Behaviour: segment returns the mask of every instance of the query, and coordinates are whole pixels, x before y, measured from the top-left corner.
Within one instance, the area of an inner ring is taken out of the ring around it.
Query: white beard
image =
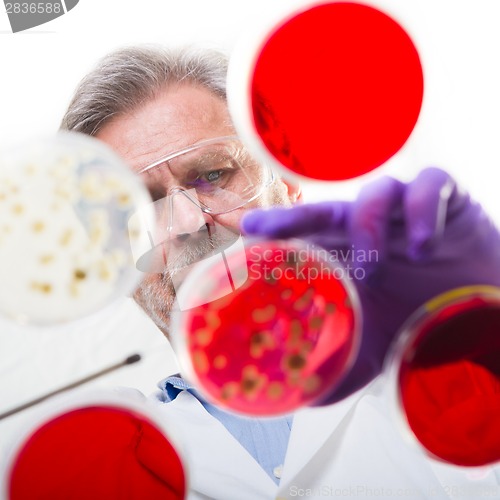
[[[149,276],[141,283],[134,294],[134,298],[160,329],[168,337],[171,311],[176,307],[176,289],[185,278],[189,271],[191,266],[202,260],[218,253],[236,241],[240,235],[220,226],[219,226],[216,233],[176,250],[174,255],[168,259],[163,271]]]

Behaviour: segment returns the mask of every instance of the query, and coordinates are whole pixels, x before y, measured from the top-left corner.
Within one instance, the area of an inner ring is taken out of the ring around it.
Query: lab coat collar
[[[280,490],[293,481],[296,475],[310,462],[323,446],[327,440],[333,440],[332,436],[345,426],[350,416],[354,411],[357,403],[364,395],[366,391],[360,391],[341,401],[329,406],[302,409],[295,413],[293,425],[284,466],[284,475],[282,476]],[[326,433],[325,429],[332,429]]]
[[[179,440],[183,445],[189,470],[188,475],[191,494],[189,498],[215,498],[219,500],[234,500],[234,492],[239,490],[238,500],[255,500],[264,499],[268,500],[276,497],[278,487],[257,462],[238,442],[217,419],[213,418],[204,408],[202,404],[189,392],[183,391],[169,404],[158,403],[162,412],[168,413],[168,418],[174,421],[179,432]]]

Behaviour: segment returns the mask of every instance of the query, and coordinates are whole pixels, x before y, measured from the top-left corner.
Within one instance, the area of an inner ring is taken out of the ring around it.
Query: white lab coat
[[[161,413],[175,424],[188,461],[189,475],[189,499],[245,500],[309,498],[358,498],[461,499],[500,498],[500,470],[491,468],[475,471],[452,467],[429,460],[418,450],[405,442],[398,428],[389,416],[388,405],[379,380],[345,400],[329,407],[304,409],[295,414],[289,444],[278,487],[254,459],[225,428],[219,421],[208,413],[197,399],[187,392],[181,392],[172,403],[159,403]],[[481,477],[471,481],[472,472]]]

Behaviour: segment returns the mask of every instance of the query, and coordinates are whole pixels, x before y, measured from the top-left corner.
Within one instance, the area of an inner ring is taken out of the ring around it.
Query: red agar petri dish
[[[289,413],[301,407],[315,403],[330,394],[352,364],[359,344],[359,322],[357,300],[343,275],[344,270],[323,259],[318,252],[311,252],[304,243],[292,240],[282,241],[247,241],[244,249],[225,254],[225,261],[210,265],[199,264],[181,288],[182,300],[196,305],[183,311],[174,318],[174,342],[187,378],[212,402],[235,412],[255,416],[270,416]],[[330,255],[323,249],[322,255]],[[219,297],[211,302],[210,297]]]
[[[468,287],[447,293],[428,303],[410,322],[403,333],[398,348],[398,353],[393,361],[397,386],[398,405],[411,432],[421,446],[434,458],[454,465],[467,467],[482,466],[500,461],[500,428],[498,424],[500,413],[500,290],[488,287]]]
[[[79,408],[60,414],[37,428],[21,446],[11,466],[8,493],[10,500],[73,499],[77,500],[100,499],[138,499],[152,498],[178,500],[185,498],[186,486],[183,465],[176,451],[162,432],[147,418],[133,410],[109,406],[90,406]]]
[[[327,181],[337,181],[351,179],[372,171],[390,159],[405,144],[416,124],[422,107],[424,83],[422,65],[415,45],[403,27],[387,14],[367,5],[351,2],[316,2],[311,6],[295,7],[260,35],[241,44],[232,55],[228,83],[228,99],[238,134],[263,158],[283,170],[283,174]]]

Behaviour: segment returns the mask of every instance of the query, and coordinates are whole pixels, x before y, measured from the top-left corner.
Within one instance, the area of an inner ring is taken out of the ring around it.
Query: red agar
[[[293,247],[287,244],[268,241],[247,246],[246,253],[247,281],[231,294],[188,311],[184,324],[189,337],[187,343],[193,369],[199,385],[211,399],[230,409],[249,415],[273,415],[286,413],[313,402],[328,394],[341,378],[350,364],[357,346],[354,324],[355,316],[346,288],[335,276],[332,268]],[[212,269],[206,279],[211,283],[223,283],[226,279],[226,267],[222,264]],[[233,258],[241,262],[241,256]]]
[[[500,412],[500,308],[486,305],[477,298],[470,301],[448,307],[429,323],[419,335],[417,341],[407,350],[400,371],[399,379],[402,403],[409,424],[415,435],[424,447],[439,459],[461,466],[480,466],[500,460],[500,427],[498,423]]]
[[[407,140],[417,122],[423,99],[423,74],[420,59],[414,44],[403,28],[386,14],[366,5],[344,2],[333,2],[315,6],[284,22],[269,38],[261,49],[255,67],[251,86],[253,119],[258,133],[269,152],[288,169],[303,176],[324,180],[339,180],[353,178],[379,167],[396,153]]]
[[[186,487],[183,466],[174,448],[157,428],[141,416],[131,411],[108,407],[89,407],[71,411],[59,416],[40,427],[26,442],[16,457],[10,480],[9,498],[13,500],[71,498],[76,500],[101,499],[130,499],[159,498],[171,500],[179,500],[185,498]]]

